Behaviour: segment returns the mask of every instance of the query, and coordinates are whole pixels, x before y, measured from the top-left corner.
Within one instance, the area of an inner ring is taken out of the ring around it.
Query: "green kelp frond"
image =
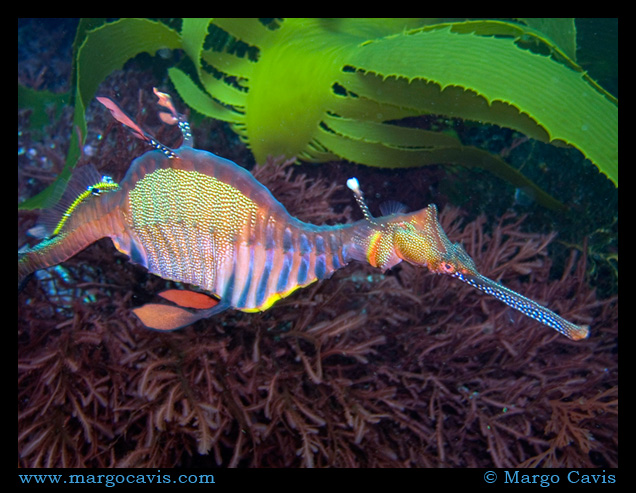
[[[617,101],[594,83],[573,59],[575,36],[572,19],[555,23],[534,21],[533,26],[501,21],[469,21],[428,25],[423,21],[394,19],[385,25],[375,20],[352,20],[286,19],[270,27],[255,19],[216,19],[213,25],[246,44],[258,48],[257,60],[223,50],[187,50],[197,68],[202,89],[178,69],[171,69],[170,76],[184,100],[199,112],[231,122],[253,151],[258,162],[270,154],[294,155],[313,161],[343,158],[372,166],[397,167],[446,162],[482,166],[484,162],[481,153],[439,134],[439,142],[422,130],[419,142],[414,131],[387,122],[422,114],[439,114],[509,127],[545,142],[560,141],[578,148],[617,185]],[[369,140],[334,127],[337,117],[347,119],[347,128],[352,128],[354,121],[380,124],[374,132],[387,137]],[[529,186],[528,181],[495,155],[486,160],[488,169],[503,177],[515,176],[515,186]],[[202,41],[208,26],[201,22],[184,25],[182,36]],[[408,133],[409,149],[393,144],[398,135]],[[542,55],[527,48],[538,44],[548,53]],[[216,102],[213,112],[200,103],[207,100]],[[214,77],[203,65],[215,67]]]
[[[182,19],[180,32],[150,19],[124,19],[95,27],[89,22],[79,25],[77,53],[75,125],[84,129],[83,111],[99,83],[109,73],[140,52],[154,53],[161,48],[182,49],[193,62],[188,69],[178,65],[169,69],[169,77],[184,101],[201,114],[229,122],[251,149],[257,162],[264,162],[268,155],[285,155],[319,163],[342,158],[371,166],[400,167],[442,164],[483,167],[529,192],[545,205],[559,204],[497,155],[461,143],[457,136],[404,126],[399,122],[409,117],[431,114],[505,126],[544,142],[564,143],[577,148],[618,186],[618,101],[601,88],[576,62],[576,31],[573,19],[527,19],[516,21],[481,20],[464,22],[415,19],[276,19],[272,20],[215,18],[211,19]],[[77,157],[70,151],[68,163],[69,171]]]
[[[617,184],[617,163],[618,115],[616,102],[590,85],[584,73],[570,69],[554,61],[550,56],[537,54],[518,47],[513,39],[454,32],[452,27],[435,30],[418,30],[368,43],[356,52],[351,63],[363,74],[373,74],[382,78],[400,77],[408,81],[421,80],[434,83],[440,90],[438,98],[429,97],[426,101],[417,100],[418,92],[403,83],[400,87],[403,91],[380,91],[372,87],[365,91],[364,82],[354,85],[359,95],[428,112],[438,110],[433,104],[443,107],[442,113],[462,117],[462,109],[448,108],[457,101],[453,90],[450,98],[443,96],[446,88],[461,88],[473,98],[482,99],[486,104],[464,102],[467,118],[514,128],[540,140],[561,141],[577,147]],[[421,76],[420,66],[427,66],[426,77]]]

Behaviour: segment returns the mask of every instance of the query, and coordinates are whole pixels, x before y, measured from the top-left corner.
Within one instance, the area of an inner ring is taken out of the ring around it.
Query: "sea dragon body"
[[[149,304],[133,310],[145,325],[158,330],[172,330],[214,315],[228,308],[249,312],[264,311],[297,289],[326,278],[353,260],[364,261],[385,271],[402,261],[426,267],[433,272],[453,276],[497,298],[512,307],[574,340],[588,337],[588,327],[573,324],[541,305],[479,274],[473,261],[459,244],[450,242],[438,221],[436,207],[432,205],[419,211],[408,213],[397,210],[383,217],[374,218],[368,210],[356,179],[349,180],[348,184],[364,214],[364,219],[353,223],[333,226],[319,226],[303,222],[291,216],[280,202],[246,170],[232,162],[206,151],[194,149],[188,124],[175,110],[168,95],[155,91],[163,111],[160,115],[166,123],[179,125],[185,139],[179,149],[169,149],[150,137],[113,102],[106,98],[98,98],[118,120],[155,148],[134,160],[120,185],[91,173],[83,192],[64,210],[63,217],[41,243],[18,252],[18,286],[33,271],[63,262],[100,238],[110,237],[118,250],[159,277],[193,285],[216,296],[218,303],[198,293],[187,299],[172,291],[164,297],[181,305]]]

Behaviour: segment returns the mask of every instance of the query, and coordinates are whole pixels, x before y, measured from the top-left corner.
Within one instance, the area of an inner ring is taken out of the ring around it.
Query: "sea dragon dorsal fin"
[[[181,132],[184,140],[183,141],[182,146],[187,146],[191,147],[193,144],[192,136],[189,124],[183,115],[177,112],[170,95],[159,91],[155,88],[153,88],[153,92],[158,98],[158,105],[168,111],[160,111],[159,116],[164,123],[171,125],[177,125]]]
[[[380,211],[383,216],[387,216],[395,214],[403,214],[408,212],[408,207],[404,204],[398,201],[390,200],[380,203]]]
[[[176,158],[174,150],[162,144],[146,132],[116,103],[109,98],[105,97],[96,97],[97,100],[107,108],[115,119],[124,125],[132,132],[134,136],[146,142],[156,149],[161,151],[170,158]],[[181,132],[183,137],[183,141],[182,146],[193,146],[193,141],[189,124],[183,115],[179,114],[176,110],[170,96],[153,88],[154,93],[158,98],[158,104],[161,108],[159,115],[160,119],[165,123],[171,125],[177,125]]]

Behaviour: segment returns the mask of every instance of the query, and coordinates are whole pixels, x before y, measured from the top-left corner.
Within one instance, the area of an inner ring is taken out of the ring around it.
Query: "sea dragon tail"
[[[69,182],[59,202],[42,214],[39,224],[30,232],[43,240],[33,247],[24,247],[18,250],[18,293],[23,288],[33,272],[63,262],[102,237],[111,236],[117,229],[117,219],[108,212],[109,207],[104,205],[98,196],[104,192],[118,190],[118,185],[109,177],[100,175],[92,166],[88,165],[78,169]]]

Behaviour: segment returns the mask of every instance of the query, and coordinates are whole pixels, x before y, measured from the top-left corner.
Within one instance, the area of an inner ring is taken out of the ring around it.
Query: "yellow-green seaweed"
[[[572,53],[571,42],[564,50],[535,28],[501,21],[475,21],[434,24],[413,28],[414,20],[393,20],[381,29],[377,21],[352,20],[286,19],[274,30],[255,19],[214,19],[214,25],[259,50],[257,62],[221,51],[188,49],[188,53],[197,67],[200,82],[210,99],[223,103],[223,111],[233,110],[229,116],[197,106],[197,101],[206,98],[198,86],[188,82],[172,68],[170,76],[184,100],[202,113],[232,122],[260,161],[270,154],[281,153],[315,161],[343,157],[365,164],[392,167],[419,165],[434,161],[440,157],[413,159],[412,152],[386,143],[384,152],[363,145],[355,152],[351,140],[366,141],[335,129],[326,122],[330,115],[361,121],[380,123],[394,136],[407,130],[385,122],[419,114],[440,114],[507,126],[544,141],[561,141],[578,148],[617,185],[617,101],[604,91],[600,90],[566,53]],[[184,22],[182,35],[202,41],[208,26],[203,20],[192,23]],[[551,48],[552,54],[541,55],[519,46],[516,39],[526,36]],[[422,152],[461,146],[459,142],[420,145]],[[233,78],[203,75],[202,61]],[[334,151],[334,140],[350,150],[347,156]],[[470,160],[471,149],[463,149],[462,155]],[[346,96],[334,89],[334,85],[346,89]],[[381,154],[387,160],[379,163],[376,156]],[[237,77],[241,80],[239,89],[234,82]]]
[[[77,52],[77,91],[76,122],[82,129],[84,105],[93,97],[98,83],[112,70],[142,51],[153,53],[162,48],[183,49],[194,64],[195,74],[178,67],[169,68],[169,76],[184,101],[201,114],[229,122],[251,149],[258,163],[270,155],[286,155],[317,162],[343,158],[370,166],[398,167],[445,163],[482,167],[531,192],[541,203],[556,207],[558,203],[498,156],[461,143],[455,136],[402,126],[394,123],[407,117],[430,114],[461,118],[509,127],[541,141],[566,143],[577,148],[618,186],[617,100],[592,80],[576,63],[576,33],[573,19],[528,19],[516,21],[452,21],[413,19],[291,19],[287,20],[218,19],[183,19],[180,33],[159,22],[140,19],[125,19],[84,30],[82,43]],[[229,35],[227,42],[208,47],[213,30]]]

